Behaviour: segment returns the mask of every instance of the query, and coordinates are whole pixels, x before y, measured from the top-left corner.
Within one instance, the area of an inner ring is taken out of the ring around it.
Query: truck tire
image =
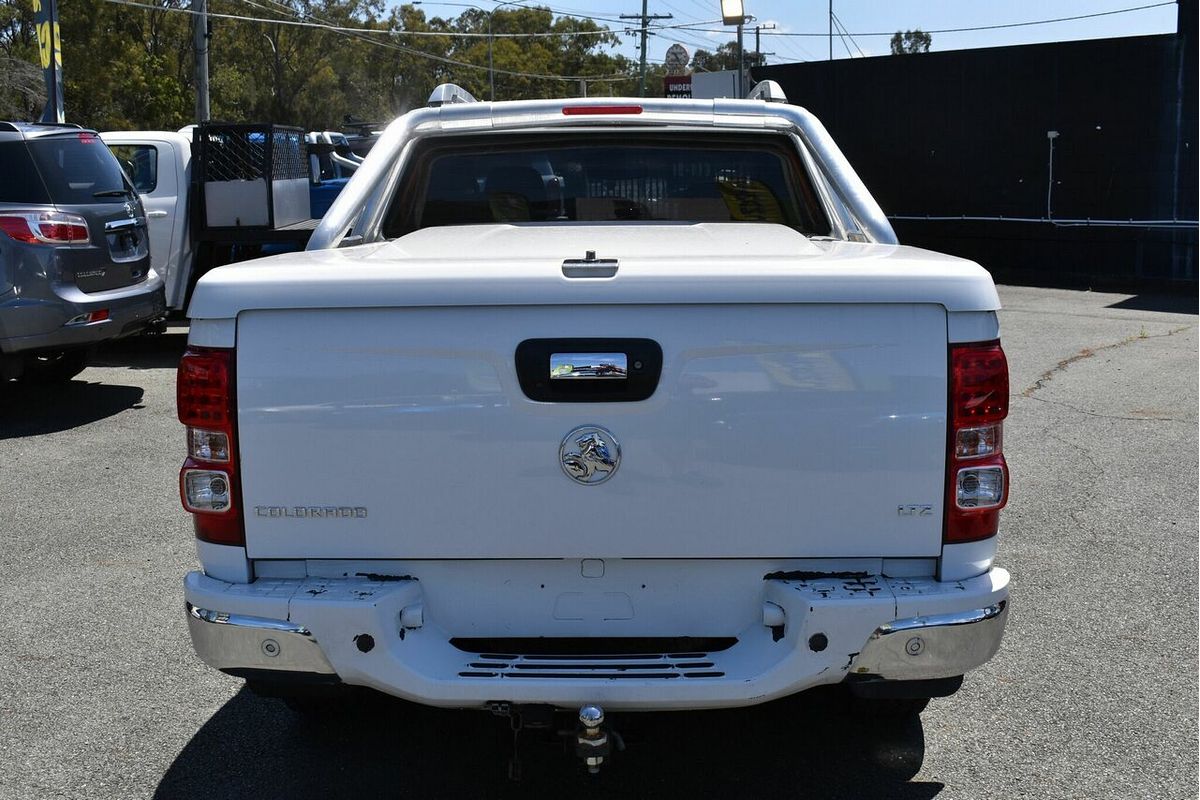
[[[358,688],[339,683],[313,683],[259,679],[247,680],[247,689],[259,696],[281,700],[289,710],[304,718],[313,720],[330,719],[353,714],[361,705],[361,693]]]
[[[929,704],[931,698],[872,698],[852,697],[854,710],[860,714],[878,719],[885,719],[898,718],[919,715]]]
[[[45,354],[30,355],[25,359],[24,368],[19,378],[22,382],[37,384],[50,384],[67,382],[83,371],[87,365],[90,353],[84,349],[78,349]]]
[[[302,694],[288,695],[280,698],[291,712],[305,718],[317,720],[334,718],[353,713],[354,697],[348,693],[341,693],[340,696],[326,695]]]
[[[915,716],[925,710],[931,698],[951,696],[962,686],[963,675],[946,678],[915,680],[882,681],[878,680],[854,681],[845,684],[853,711],[879,719]]]

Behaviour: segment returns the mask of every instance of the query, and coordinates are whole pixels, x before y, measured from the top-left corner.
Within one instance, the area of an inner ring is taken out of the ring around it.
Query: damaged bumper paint
[[[510,579],[493,587],[478,586],[471,562],[406,564],[405,574],[352,574],[342,577],[262,578],[248,584],[230,584],[193,571],[184,581],[192,642],[202,661],[234,675],[260,671],[326,676],[437,707],[483,708],[493,701],[548,704],[571,709],[584,702],[600,702],[614,710],[693,709],[752,705],[855,676],[893,680],[936,679],[960,675],[988,661],[999,647],[1008,613],[1008,572],[996,567],[977,577],[954,582],[875,575],[832,577],[765,577],[764,572],[707,584],[671,582],[664,566],[647,563],[619,566],[626,591],[558,591],[549,578],[529,584],[523,570],[549,570],[545,565],[513,563]],[[530,630],[541,636],[692,637],[725,644],[694,652],[643,652],[621,657],[492,652],[470,646],[486,639],[516,641]],[[527,585],[528,593],[506,593],[502,587]],[[657,597],[649,595],[656,579],[664,587]],[[699,573],[694,563],[679,575]],[[496,573],[496,562],[478,567]]]

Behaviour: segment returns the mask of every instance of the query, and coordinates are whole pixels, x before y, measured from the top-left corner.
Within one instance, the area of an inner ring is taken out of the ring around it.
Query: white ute
[[[189,454],[180,475],[183,504],[194,516],[201,565],[185,582],[188,619],[196,652],[211,666],[296,701],[307,684],[364,686],[415,702],[453,708],[569,710],[580,714],[576,751],[595,769],[608,753],[606,712],[748,706],[836,683],[860,699],[901,701],[913,710],[958,688],[962,676],[998,651],[1007,615],[1009,575],[992,564],[1009,479],[1001,448],[1009,385],[991,276],[975,263],[898,245],[887,220],[819,122],[800,107],[760,100],[586,99],[482,103],[447,85],[423,108],[394,121],[320,224],[307,251],[219,268],[199,281],[190,309],[192,328],[178,378],[179,419],[188,427]]]

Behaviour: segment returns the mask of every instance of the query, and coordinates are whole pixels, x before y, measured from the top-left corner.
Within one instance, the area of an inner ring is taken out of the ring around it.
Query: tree
[[[695,51],[691,63],[692,71],[701,72],[706,72],[728,70],[737,70],[738,64],[737,45],[735,40],[720,44],[714,53],[701,49]],[[752,50],[744,50],[745,66],[761,66],[764,62],[762,55]]]
[[[308,130],[337,129],[346,115],[382,122],[423,104],[435,85],[456,82],[481,99],[488,98],[488,27],[496,34],[492,44],[497,100],[570,96],[580,93],[579,81],[564,76],[589,76],[588,93],[596,96],[637,94],[637,64],[613,51],[619,36],[590,20],[556,15],[547,7],[504,7],[492,14],[474,8],[456,17],[429,17],[413,3],[395,6],[380,0],[209,0],[210,13],[260,17],[256,22],[212,15],[209,46],[211,115],[215,121],[292,123]],[[142,0],[157,7],[146,9],[91,0],[59,0],[67,120],[98,129],[175,129],[194,120],[193,19],[186,12],[191,0]],[[44,104],[31,0],[0,0],[0,118],[35,119]],[[661,68],[651,68],[647,83],[653,94],[661,93]],[[512,38],[513,33],[551,34]]]
[[[535,77],[510,73],[530,73],[549,76],[593,75],[600,77],[628,74],[627,61],[604,51],[619,43],[619,38],[591,20],[555,16],[548,7],[512,7],[496,9],[491,15],[492,33],[496,35],[492,42],[496,100],[562,97],[578,93],[578,83],[551,77]],[[488,32],[489,15],[481,10],[467,10],[454,21],[455,32],[478,34],[475,37],[457,37],[449,55],[458,61],[487,66],[488,60]],[[452,67],[458,77],[456,81],[478,98],[485,99],[489,96],[488,74],[486,69],[467,69]],[[509,37],[501,34],[530,34],[544,32],[556,34],[552,36]]]
[[[0,0],[0,119],[22,120],[35,119],[40,116],[46,97],[42,71],[38,63],[38,47],[33,21],[33,9],[29,0]]]
[[[892,55],[926,53],[930,50],[932,39],[931,34],[926,33],[918,29],[903,32],[897,31],[890,41]]]

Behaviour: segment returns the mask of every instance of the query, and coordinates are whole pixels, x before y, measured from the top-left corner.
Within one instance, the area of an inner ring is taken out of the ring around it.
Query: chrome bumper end
[[[887,680],[926,680],[958,676],[987,662],[999,650],[1008,615],[1008,600],[1004,599],[986,607],[967,611],[906,618],[882,625],[874,631],[854,663],[851,674],[875,676]]]
[[[263,617],[228,613],[201,608],[185,602],[190,635],[195,651],[204,662],[219,670],[261,670],[323,674],[333,674],[334,670],[308,629],[295,623]]]

